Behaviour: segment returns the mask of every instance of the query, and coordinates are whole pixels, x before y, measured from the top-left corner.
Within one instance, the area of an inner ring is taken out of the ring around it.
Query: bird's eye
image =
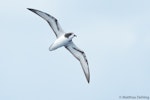
[[[72,35],[72,33],[69,33],[65,34],[65,37],[68,38]]]

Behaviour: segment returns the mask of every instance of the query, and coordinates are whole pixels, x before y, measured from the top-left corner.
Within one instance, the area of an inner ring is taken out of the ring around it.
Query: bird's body
[[[72,39],[77,36],[73,33],[65,33],[60,26],[56,18],[44,12],[37,10],[28,8],[28,10],[32,11],[33,12],[41,17],[48,22],[48,23],[54,32],[57,38],[54,42],[49,48],[50,51],[52,51],[63,46],[69,51],[70,51],[70,52],[73,56],[79,60],[85,75],[88,82],[89,84],[90,78],[90,74],[89,70],[88,63],[85,53],[81,50],[73,43]]]
[[[63,46],[67,46],[69,42],[70,41],[71,41],[73,37],[68,39],[69,38],[65,37],[65,34],[62,34],[59,38],[58,37],[50,47],[49,49],[50,51],[54,50]]]
[[[68,42],[68,41],[64,36],[63,34],[62,36],[61,36],[55,40],[53,44],[50,46],[49,50],[51,51],[61,47],[67,44]]]

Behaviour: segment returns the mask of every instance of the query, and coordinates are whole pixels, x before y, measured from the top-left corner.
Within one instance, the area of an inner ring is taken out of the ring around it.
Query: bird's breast
[[[64,46],[68,43],[68,39],[64,38],[65,37],[61,37],[57,39],[56,39],[54,43],[50,46],[50,51],[54,50],[60,47]]]

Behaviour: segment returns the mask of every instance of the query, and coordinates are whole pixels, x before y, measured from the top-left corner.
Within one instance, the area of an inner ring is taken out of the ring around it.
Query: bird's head
[[[66,33],[64,36],[69,39],[71,39],[75,37],[77,37],[74,33],[70,32],[71,33]]]

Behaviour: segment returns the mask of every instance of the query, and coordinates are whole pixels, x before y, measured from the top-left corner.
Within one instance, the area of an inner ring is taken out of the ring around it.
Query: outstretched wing
[[[56,18],[46,13],[35,9],[27,8],[29,10],[33,12],[41,17],[46,20],[54,32],[57,38],[64,33],[64,32],[60,26]]]
[[[70,51],[74,57],[75,57],[79,60],[85,75],[88,82],[89,84],[90,78],[90,73],[88,65],[88,63],[85,53],[81,50],[71,41],[66,47],[66,49]]]

